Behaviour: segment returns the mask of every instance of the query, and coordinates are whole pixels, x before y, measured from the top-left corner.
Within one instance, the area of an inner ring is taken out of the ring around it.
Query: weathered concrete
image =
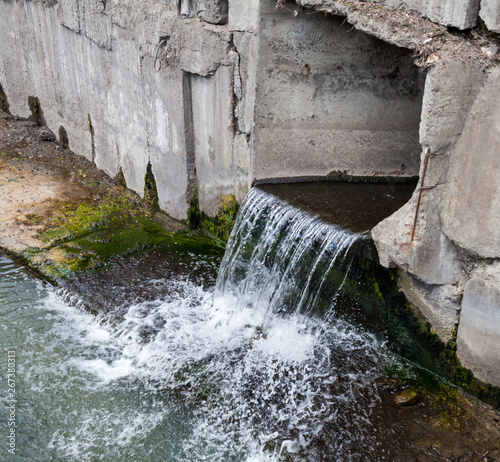
[[[175,218],[185,218],[190,194],[185,153],[187,140],[184,123],[185,97],[183,90],[184,72],[209,78],[222,67],[226,69],[217,74],[225,76],[223,88],[217,87],[221,94],[211,99],[219,104],[218,118],[213,120],[213,132],[203,137],[217,139],[219,132],[231,132],[233,104],[231,94],[231,77],[234,65],[228,53],[231,37],[225,28],[206,24],[196,19],[177,19],[177,8],[156,1],[105,3],[89,0],[75,2],[44,3],[40,2],[0,2],[0,16],[7,19],[7,26],[1,28],[0,35],[6,45],[5,58],[0,65],[0,81],[9,82],[6,91],[13,112],[25,116],[29,114],[26,102],[29,95],[39,96],[48,127],[56,132],[62,124],[68,132],[72,149],[95,162],[97,166],[113,176],[122,168],[128,186],[139,193],[143,191],[146,164],[150,161],[157,180],[160,206]],[[211,188],[219,193],[199,200],[211,204],[210,211],[216,210],[221,194],[235,194],[241,200],[248,186],[247,174],[237,174],[249,163],[233,159],[233,136],[225,136],[218,159],[211,171],[224,170],[232,181],[204,172],[199,190],[202,195]],[[205,89],[200,94],[188,95],[194,101],[204,97]],[[231,165],[221,165],[221,158],[229,161]],[[248,156],[248,150],[242,149],[243,156]]]
[[[61,24],[74,32],[81,34],[93,41],[99,46],[109,49],[112,47],[111,40],[111,32],[112,26],[110,9],[113,3],[97,0],[58,0],[58,15]]]
[[[379,224],[371,233],[378,248],[381,262],[384,266],[403,268],[408,275],[402,287],[409,299],[423,314],[443,340],[449,340],[457,321],[456,315],[460,307],[460,294],[468,277],[465,267],[469,266],[461,248],[456,246],[452,237],[443,230],[443,212],[448,206],[447,192],[450,170],[456,170],[456,150],[460,142],[467,118],[486,77],[486,64],[480,60],[458,58],[454,55],[438,62],[427,73],[420,128],[420,142],[423,148],[420,176],[421,180],[411,200],[397,212]],[[475,221],[471,212],[465,220]]]
[[[488,0],[484,1],[476,0],[374,0],[374,2],[383,5],[389,9],[400,10],[406,17],[406,26],[408,26],[408,20],[412,17],[406,12],[416,12],[420,15],[429,19],[438,24],[455,27],[461,29],[468,29],[475,26],[478,18],[479,9],[483,2],[489,5]],[[362,9],[366,6],[360,6],[355,2],[351,2],[343,0],[297,0],[297,3],[320,10],[324,9],[330,11],[333,9],[343,15],[349,11]],[[496,0],[491,0],[492,6]],[[368,9],[371,2],[368,2]],[[355,14],[350,17],[356,16]]]
[[[480,3],[480,0],[403,0],[374,0],[391,8],[396,8],[409,11],[414,10],[433,21],[446,26],[452,26],[461,29],[468,29],[476,25]]]
[[[452,155],[443,200],[446,205],[441,211],[443,232],[458,245],[470,252],[485,258],[496,258],[500,256],[500,227],[498,221],[500,206],[500,158],[498,150],[500,139],[500,101],[496,96],[500,91],[500,69],[494,68],[488,75],[487,82],[479,94],[469,114],[461,137]]]
[[[481,270],[467,283],[465,287],[457,339],[457,351],[464,366],[470,368],[479,379],[500,387],[500,260]]]
[[[238,0],[231,0],[230,4],[228,19],[228,26],[231,31],[242,31],[256,33],[259,27],[260,11],[260,7],[263,2],[258,1]]]
[[[192,74],[189,77],[190,81],[193,121],[193,135],[198,188],[201,209],[210,214],[216,214],[221,194],[228,194],[236,191],[240,192],[239,197],[247,191],[238,191],[239,184],[245,189],[247,185],[247,166],[244,158],[241,165],[233,156],[232,142],[235,128],[232,124],[231,99],[232,99],[231,82],[233,75],[231,67],[221,67],[213,77],[204,77]],[[227,165],[234,165],[235,169],[228,169]]]
[[[427,72],[420,127],[420,143],[425,151],[428,147],[432,153],[447,153],[454,147],[461,135],[468,114],[482,86],[486,76],[486,64],[470,56],[456,56],[439,61],[432,67]]]
[[[496,32],[500,32],[500,2],[497,0],[481,0],[481,7],[479,13],[479,15],[486,25],[489,30]]]
[[[256,179],[265,179],[281,177],[324,176],[336,171],[342,171],[352,175],[367,176],[379,175],[412,176],[418,173],[420,149],[418,142],[418,128],[423,90],[423,76],[413,64],[410,52],[389,45],[343,25],[343,19],[318,15],[302,16],[299,22],[288,10],[276,14],[272,2],[261,4],[261,21],[257,89],[254,112],[254,148],[252,177]]]

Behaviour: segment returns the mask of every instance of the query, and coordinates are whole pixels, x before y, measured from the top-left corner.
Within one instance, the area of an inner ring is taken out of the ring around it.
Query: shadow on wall
[[[8,100],[6,95],[0,82],[0,110],[8,114],[10,114],[10,110]]]

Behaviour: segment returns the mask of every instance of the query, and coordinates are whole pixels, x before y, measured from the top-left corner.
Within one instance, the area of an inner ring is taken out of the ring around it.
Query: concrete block
[[[500,208],[500,157],[497,152],[500,141],[500,99],[494,96],[500,93],[500,68],[493,68],[489,73],[487,81],[477,97],[469,114],[461,137],[451,154],[446,186],[443,198],[444,207],[441,212],[442,226],[443,232],[454,242],[470,252],[486,258],[497,258],[500,254],[500,228],[498,224],[498,212]]]
[[[481,0],[481,6],[479,14],[481,18],[485,23],[488,29],[495,32],[500,32],[500,0]]]
[[[214,216],[217,212],[222,195],[232,194],[241,187],[246,187],[248,172],[238,168],[238,161],[234,158],[233,141],[233,134],[235,129],[232,118],[232,91],[230,83],[232,78],[232,71],[231,67],[222,66],[213,77],[204,77],[196,75],[191,75],[191,83],[194,145],[198,190],[201,209]]]
[[[241,0],[229,0],[228,27],[230,31],[253,32],[257,32],[259,27],[261,1]]]
[[[479,379],[496,386],[500,386],[500,262],[496,261],[474,276],[465,286],[457,340],[457,353],[463,365],[471,370]]]
[[[477,22],[480,0],[374,0],[394,9],[403,9],[409,11],[413,10],[435,22],[446,26],[450,26],[462,29],[468,29],[475,26]]]
[[[441,61],[427,71],[420,127],[420,143],[425,148],[429,147],[432,153],[445,153],[450,151],[462,134],[465,122],[471,107],[484,82],[486,75],[484,65],[476,61],[470,61],[448,59]]]
[[[414,240],[411,241],[418,192],[416,191],[410,201],[400,209],[375,227],[372,231],[372,235],[379,254],[380,263],[386,267],[399,267],[429,285],[455,285],[461,280],[461,256],[452,242],[441,232],[440,227],[439,209],[441,201],[442,188],[436,187],[425,192],[422,196],[419,212],[415,226]]]
[[[171,54],[171,65],[190,73],[205,76],[213,75],[217,70],[221,64],[229,64],[228,58],[227,54],[231,37],[226,28],[205,24],[196,19],[172,20],[160,35],[169,35],[169,43],[172,49]]]

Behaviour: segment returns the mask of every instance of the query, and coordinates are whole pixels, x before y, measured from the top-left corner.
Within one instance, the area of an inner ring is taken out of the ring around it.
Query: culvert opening
[[[368,178],[377,177],[409,178],[418,176],[421,152],[419,141],[419,131],[425,76],[413,63],[412,51],[394,46],[353,28],[344,18],[330,15],[301,13],[295,16],[287,10],[275,12],[273,2],[265,2],[262,9],[260,46],[254,119],[253,176],[255,180],[330,177],[345,175]],[[295,4],[291,1],[287,8],[292,10]]]

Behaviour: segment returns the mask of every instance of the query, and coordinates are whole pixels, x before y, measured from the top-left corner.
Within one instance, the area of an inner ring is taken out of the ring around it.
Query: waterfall
[[[198,405],[192,437],[184,443],[185,460],[280,460],[287,453],[314,454],[319,461],[322,441],[328,440],[328,451],[338,454],[340,460],[353,460],[369,453],[373,445],[367,431],[372,405],[376,398],[374,381],[382,372],[387,362],[383,347],[373,335],[337,316],[337,307],[340,299],[351,307],[352,296],[346,296],[357,276],[353,262],[364,238],[328,224],[259,189],[251,189],[243,203],[227,246],[214,290],[205,290],[185,280],[169,283],[169,295],[160,300],[132,305],[118,329],[119,336],[129,342],[127,353],[137,367],[146,372],[156,387],[172,390]],[[152,326],[159,326],[152,334]]]
[[[360,236],[327,224],[255,187],[247,195],[228,243],[217,281],[216,296],[233,297],[235,309],[252,308],[265,317],[275,313],[298,316],[316,312],[322,307],[328,311],[332,308],[350,272],[353,257],[349,252]]]

